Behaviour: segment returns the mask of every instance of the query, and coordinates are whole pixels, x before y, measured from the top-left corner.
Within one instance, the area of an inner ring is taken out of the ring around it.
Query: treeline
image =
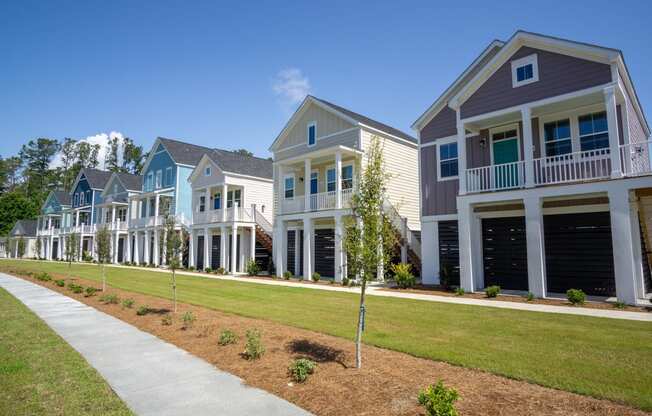
[[[81,168],[97,168],[117,172],[139,173],[147,156],[141,146],[135,145],[131,139],[113,137],[108,143],[104,160],[99,160],[101,145],[68,138],[59,141],[55,139],[43,138],[32,140],[22,146],[18,155],[4,158],[0,155],[0,235],[7,235],[17,220],[35,218],[38,214],[41,206],[51,190],[63,190],[69,192]],[[55,159],[59,162],[53,166]]]

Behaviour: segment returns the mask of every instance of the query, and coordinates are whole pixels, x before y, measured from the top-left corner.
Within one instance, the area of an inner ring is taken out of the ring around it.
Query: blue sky
[[[21,144],[34,137],[79,138],[117,131],[148,148],[157,136],[172,137],[207,146],[231,149],[244,147],[261,156],[268,156],[267,149],[283,126],[302,95],[308,92],[409,132],[411,123],[423,112],[492,39],[507,39],[518,28],[622,49],[645,111],[652,108],[651,54],[652,26],[652,2],[550,1],[534,6],[522,1],[502,1],[488,8],[486,2],[446,2],[444,8],[435,2],[379,1],[367,4],[347,1],[253,2],[73,1],[3,1],[0,7],[0,155],[7,156],[17,152]]]

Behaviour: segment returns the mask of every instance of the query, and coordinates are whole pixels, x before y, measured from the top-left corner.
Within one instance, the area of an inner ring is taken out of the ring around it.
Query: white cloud
[[[119,146],[118,149],[118,164],[122,163],[124,135],[119,132],[112,131],[109,133],[101,133],[78,140],[78,142],[86,142],[92,145],[99,144],[100,148],[98,154],[98,162],[99,160],[98,168],[103,169],[105,168],[104,164],[106,156],[109,150],[109,141],[117,137]],[[58,153],[51,162],[50,167],[52,168],[61,166],[62,162],[62,158],[61,153]]]
[[[275,79],[272,87],[274,92],[286,103],[292,105],[300,103],[310,92],[311,88],[308,78],[304,76],[301,70],[297,68],[287,68],[278,72]]]

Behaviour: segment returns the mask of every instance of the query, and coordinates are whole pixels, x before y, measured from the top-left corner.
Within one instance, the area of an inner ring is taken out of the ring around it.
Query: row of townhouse
[[[71,194],[53,192],[44,205],[36,236],[43,239],[47,259],[62,257],[63,234],[76,232],[83,236],[80,247],[92,253],[92,239],[98,225],[107,223],[114,233],[114,261],[161,265],[166,260],[159,255],[164,218],[169,215],[190,234],[187,265],[199,268],[224,268],[234,273],[243,271],[247,260],[255,259],[264,265],[271,254],[276,272],[310,276],[315,272],[340,282],[347,274],[346,257],[342,247],[344,220],[351,212],[349,204],[360,173],[365,169],[365,154],[374,136],[382,140],[385,168],[391,178],[382,205],[400,235],[397,260],[412,263],[425,284],[456,284],[473,293],[493,284],[513,293],[531,292],[538,297],[555,296],[576,287],[597,298],[617,298],[630,304],[646,302],[652,291],[650,268],[652,237],[652,173],[650,162],[650,131],[620,50],[519,31],[507,41],[493,41],[413,125],[418,139],[382,123],[313,96],[306,98],[271,145],[272,161],[161,138],[155,141],[141,175],[111,174],[91,169],[81,171]]]

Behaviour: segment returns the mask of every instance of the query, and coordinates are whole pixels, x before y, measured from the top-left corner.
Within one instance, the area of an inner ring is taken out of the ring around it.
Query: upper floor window
[[[451,142],[449,143],[441,144],[438,146],[439,150],[439,163],[438,167],[439,173],[439,180],[458,178],[458,157],[457,142]]]
[[[353,165],[347,165],[342,167],[341,177],[342,185],[342,189],[349,189],[353,188]]]
[[[539,80],[537,54],[534,54],[515,60],[511,62],[512,76],[512,83],[514,88],[531,83],[535,82]]]
[[[237,190],[229,191],[227,193],[227,208],[230,208],[235,206],[240,207],[241,205],[241,192],[238,188]]]
[[[89,190],[87,191],[86,192],[86,204],[90,204],[91,202],[91,191]]]
[[[207,177],[211,176],[212,175],[211,168],[210,166],[207,166],[204,171],[204,175]]]
[[[579,125],[580,147],[581,151],[593,150],[605,148],[609,147],[607,116],[605,111],[581,116],[578,119]]]
[[[160,170],[159,169],[156,173],[156,180],[155,185],[156,189],[157,189],[161,188],[162,184],[162,171]]]
[[[317,172],[311,172],[310,181],[310,190],[311,194],[317,194],[318,192],[318,187],[319,173]]]
[[[285,178],[284,183],[284,195],[286,199],[289,199],[294,198],[294,186],[295,188],[294,180],[294,176],[290,176]]]
[[[167,167],[165,173],[165,179],[164,186],[171,186],[173,183],[173,176],[172,167]]]
[[[199,197],[199,212],[204,212],[205,210],[205,197],[206,196],[202,195],[200,196]]]
[[[307,127],[307,131],[308,145],[310,146],[315,145],[316,141],[316,122],[310,122]]]
[[[79,194],[77,193],[75,193],[73,199],[73,205],[76,206],[79,204]]]
[[[114,184],[113,189],[113,193],[116,194],[118,193],[118,185],[116,184]]]
[[[108,209],[105,212],[105,223],[111,223],[112,215],[112,210]]]
[[[556,156],[567,154],[572,152],[570,120],[568,119],[544,123],[544,132],[545,152],[547,157]]]
[[[214,195],[213,204],[213,208],[216,210],[221,209],[221,193],[217,193]]]
[[[149,172],[147,176],[146,185],[145,187],[146,191],[150,191],[152,189],[153,183],[153,172]]]
[[[332,192],[336,191],[336,169],[332,168],[327,170],[326,174],[327,192]]]
[[[119,208],[117,212],[117,216],[120,222],[125,222],[126,220],[127,213],[127,209],[125,208]]]

